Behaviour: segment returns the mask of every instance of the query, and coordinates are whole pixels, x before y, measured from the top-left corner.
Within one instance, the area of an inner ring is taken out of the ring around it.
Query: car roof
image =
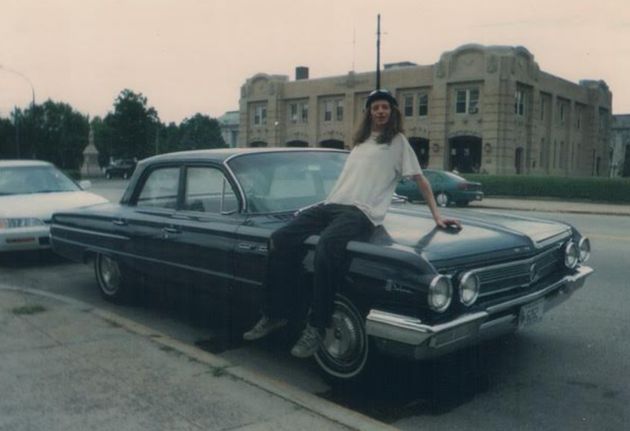
[[[52,164],[48,162],[39,160],[22,160],[17,159],[13,160],[0,160],[0,167],[24,167],[45,166],[52,166]]]
[[[304,148],[278,147],[264,148],[228,148],[218,149],[196,150],[168,153],[151,157],[141,161],[142,164],[166,161],[187,160],[193,160],[197,161],[201,160],[210,161],[221,163],[234,156],[246,154],[265,153],[296,152],[318,152],[322,151],[347,152],[347,150],[343,150],[327,148],[316,148],[312,147]]]

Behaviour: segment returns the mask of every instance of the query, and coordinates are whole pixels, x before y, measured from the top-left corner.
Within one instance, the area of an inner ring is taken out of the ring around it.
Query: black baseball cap
[[[385,100],[389,102],[393,106],[398,106],[398,103],[396,99],[388,90],[384,89],[378,89],[371,92],[368,96],[365,106],[366,110],[370,107],[371,103],[377,100]]]

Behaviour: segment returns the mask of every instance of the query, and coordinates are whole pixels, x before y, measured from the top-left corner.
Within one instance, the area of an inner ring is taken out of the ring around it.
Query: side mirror
[[[91,188],[92,186],[92,184],[90,180],[82,180],[79,182],[79,186],[82,190],[86,190]]]

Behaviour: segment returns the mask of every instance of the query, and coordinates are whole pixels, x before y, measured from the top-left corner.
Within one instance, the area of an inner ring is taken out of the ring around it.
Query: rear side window
[[[187,169],[186,182],[186,188],[184,200],[184,210],[198,212],[211,213],[216,214],[230,212],[234,212],[238,210],[238,200],[230,184],[226,179],[221,171],[217,169],[208,167],[190,167]]]
[[[176,209],[179,180],[179,168],[175,167],[160,168],[151,172],[144,183],[138,197],[137,206],[143,206],[172,209]]]

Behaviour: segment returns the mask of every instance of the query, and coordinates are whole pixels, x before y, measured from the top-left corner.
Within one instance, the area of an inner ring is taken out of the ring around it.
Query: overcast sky
[[[491,45],[523,45],[532,53],[542,70],[575,82],[581,79],[604,79],[613,91],[613,113],[630,113],[630,0],[475,0],[383,0],[250,0],[0,0],[0,98],[0,116],[7,118],[15,105],[23,107],[31,102],[30,79],[38,103],[51,99],[68,103],[85,114],[104,116],[112,109],[114,99],[124,87],[143,93],[164,122],[177,122],[198,112],[217,117],[226,111],[238,109],[240,88],[247,78],[259,72],[288,75],[293,79],[295,65],[309,66],[311,78],[374,70],[376,15],[382,13],[382,63],[407,60],[422,64],[435,64],[442,53],[468,43]]]

